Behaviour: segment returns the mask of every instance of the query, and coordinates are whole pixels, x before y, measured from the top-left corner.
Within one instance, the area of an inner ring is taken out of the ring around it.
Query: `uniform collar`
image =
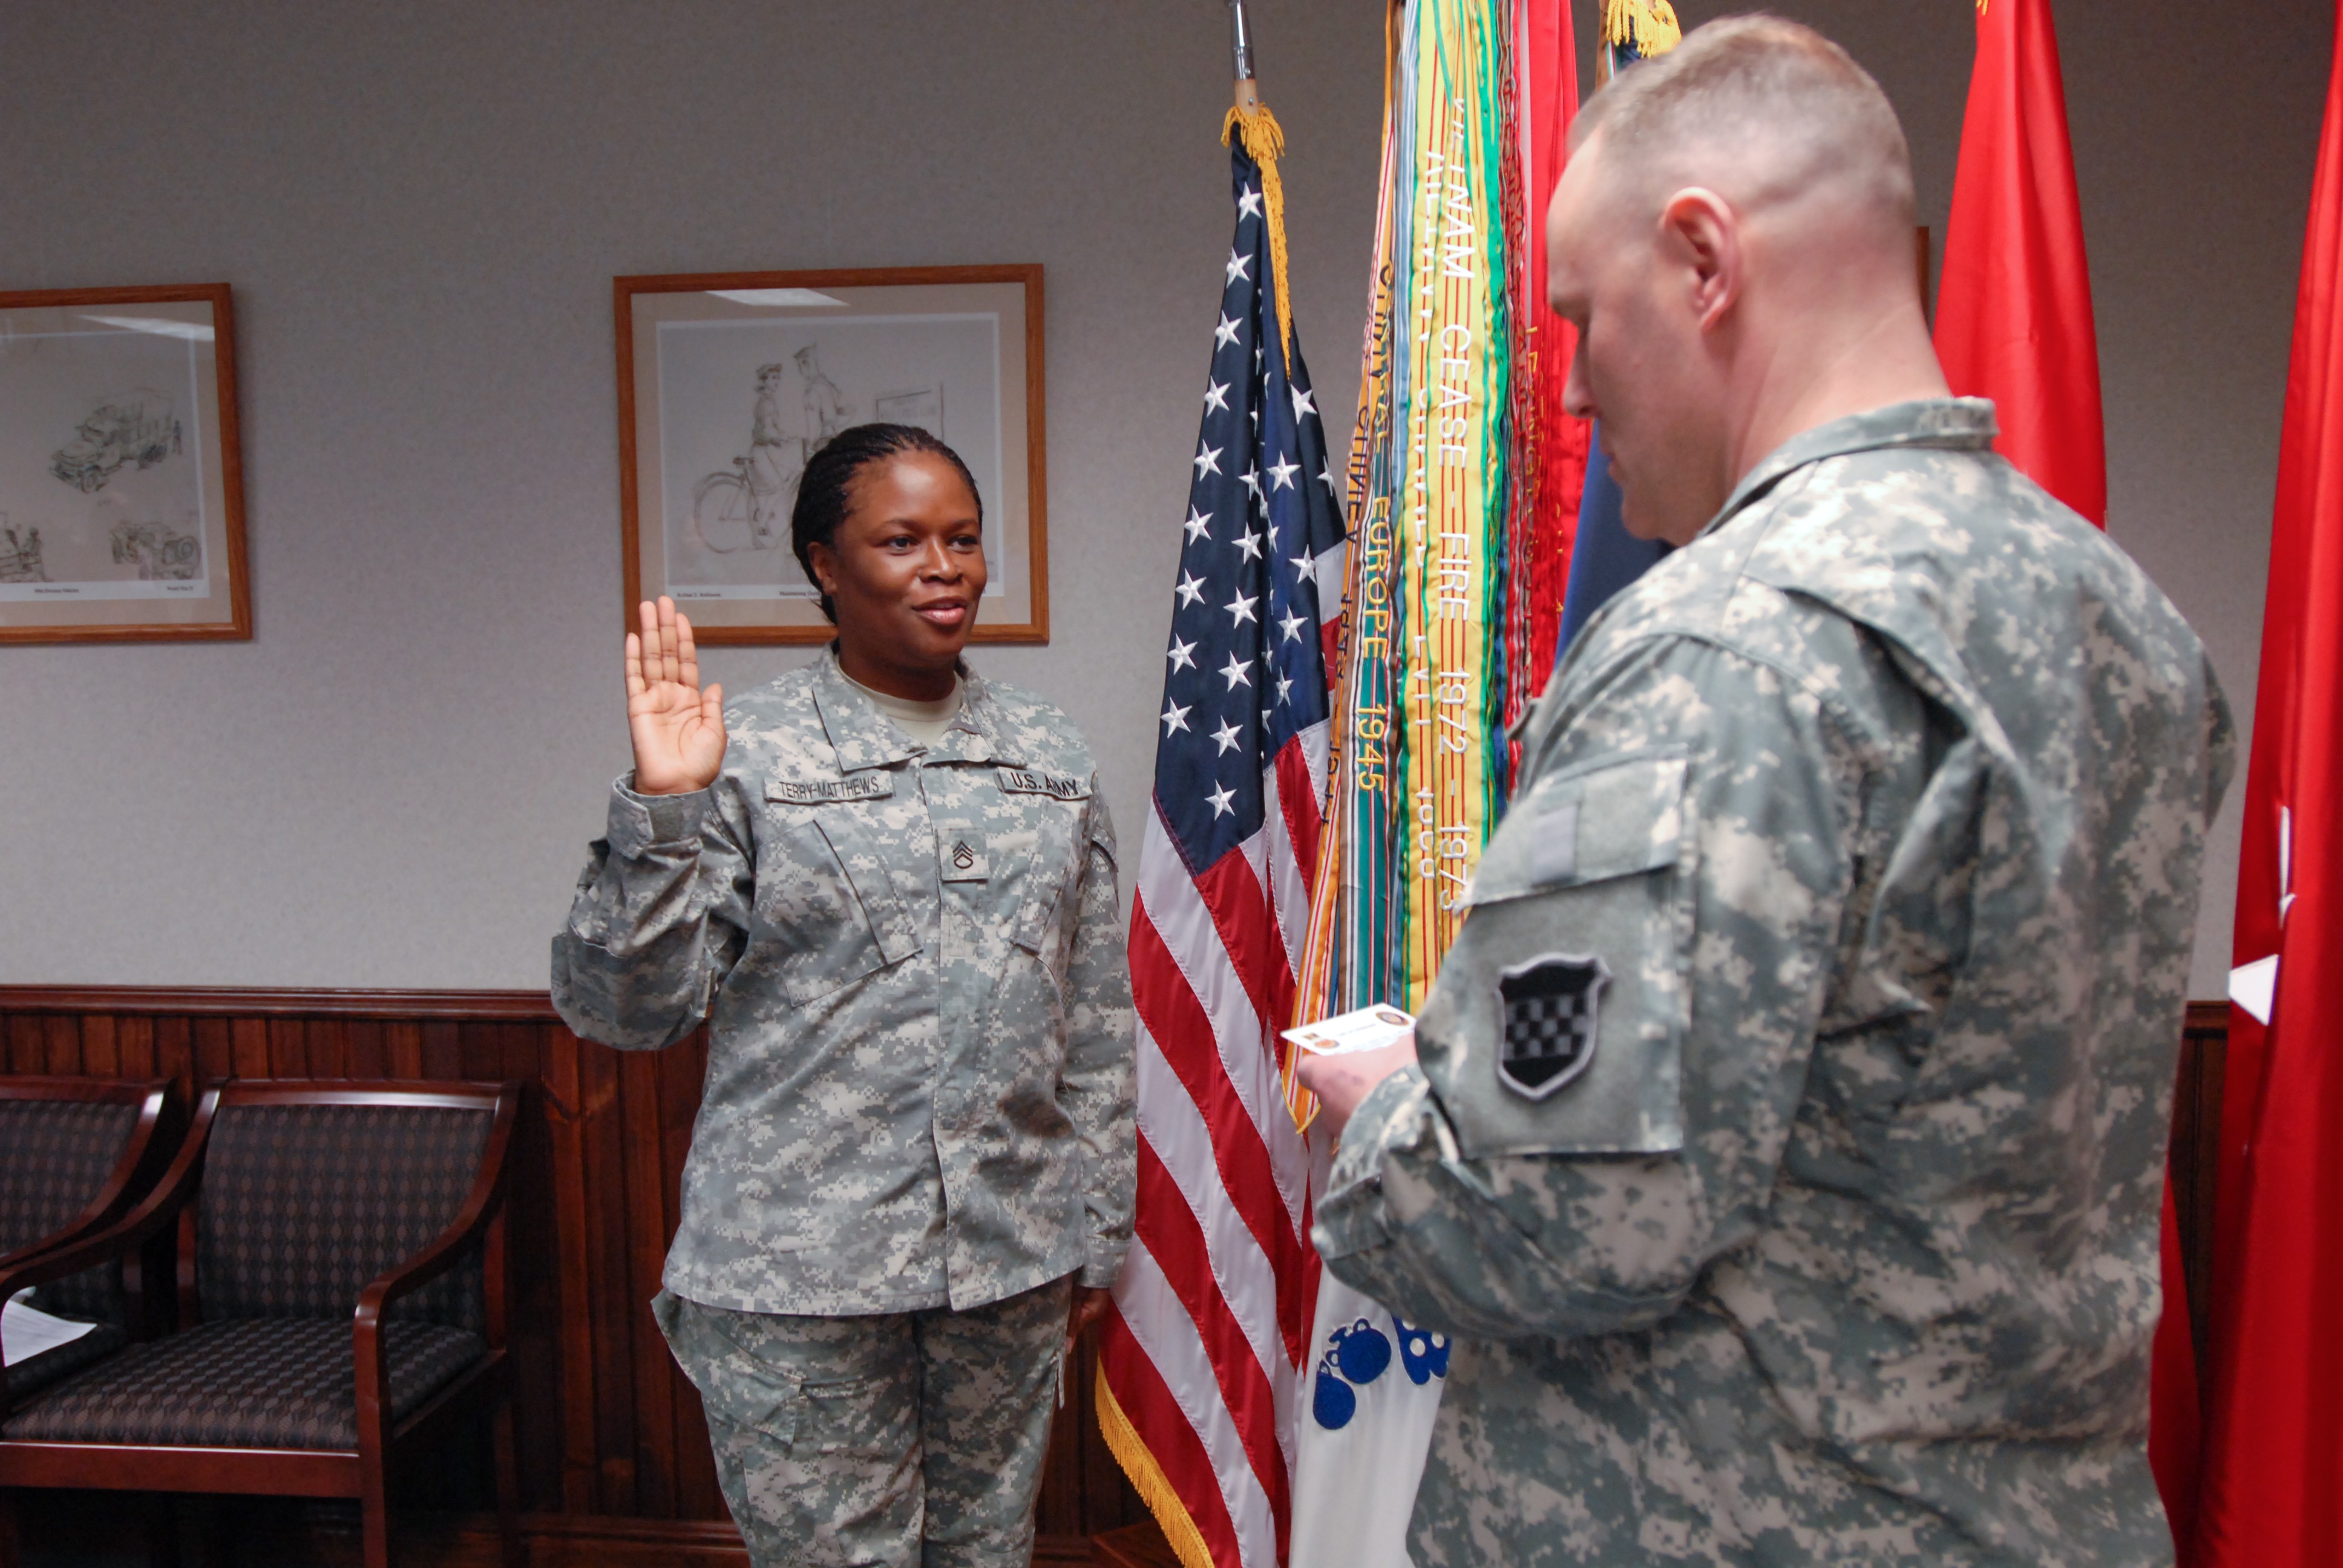
[[[1908,447],[1980,451],[1989,449],[1998,431],[1993,402],[1985,398],[1945,397],[1901,403],[1835,420],[1795,436],[1762,460],[1741,479],[1718,514],[1702,529],[1703,536],[1715,531],[1795,470],[1812,464],[1860,451]]]
[[[907,762],[916,750],[907,737],[842,674],[834,641],[815,668],[814,701],[841,774]],[[962,684],[962,705],[944,734],[926,754],[927,761],[1022,762],[1021,754],[1003,741],[997,700],[991,699],[987,682],[963,663],[960,669]]]

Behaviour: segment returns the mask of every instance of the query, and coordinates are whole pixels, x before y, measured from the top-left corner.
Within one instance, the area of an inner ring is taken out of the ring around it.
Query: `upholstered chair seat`
[[[124,1263],[140,1260],[140,1300],[125,1332],[111,1322],[54,1352],[61,1363],[0,1384],[0,1568],[15,1568],[7,1489],[13,1486],[356,1497],[366,1568],[391,1568],[389,1488],[393,1456],[440,1443],[457,1421],[489,1416],[501,1546],[508,1568],[521,1564],[506,1324],[505,1161],[520,1101],[516,1084],[235,1081],[206,1092],[177,1155],[152,1194],[119,1221],[77,1242],[0,1272],[0,1292],[25,1286],[48,1292],[94,1273],[121,1294]],[[175,1329],[157,1333],[156,1293],[176,1282]],[[158,1255],[175,1242],[176,1270]]]
[[[101,1361],[129,1342],[128,1333],[118,1324],[101,1322],[75,1339],[6,1366],[7,1385],[13,1403],[20,1406],[35,1394]]]
[[[0,1438],[46,1442],[272,1449],[355,1449],[357,1440],[352,1334],[346,1319],[244,1319],[208,1322],[165,1339],[136,1345],[31,1402],[0,1425]],[[488,1343],[476,1332],[437,1323],[399,1320],[384,1324],[388,1417],[397,1422],[487,1354]]]

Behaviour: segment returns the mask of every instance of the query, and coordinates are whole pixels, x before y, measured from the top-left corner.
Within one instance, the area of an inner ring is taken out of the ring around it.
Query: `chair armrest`
[[[170,1104],[168,1083],[158,1080],[145,1095],[136,1121],[122,1145],[102,1189],[84,1209],[56,1231],[0,1258],[0,1271],[8,1271],[55,1250],[85,1241],[124,1217],[145,1188],[142,1178],[151,1175],[166,1148],[160,1136]]]
[[[150,1194],[122,1218],[76,1241],[0,1270],[0,1302],[22,1290],[65,1278],[126,1254],[144,1245],[174,1221],[197,1186],[219,1091],[207,1091],[174,1162]]]
[[[501,1247],[501,1212],[506,1191],[508,1150],[518,1113],[519,1085],[508,1082],[500,1093],[476,1179],[455,1219],[423,1251],[369,1282],[359,1296],[353,1324],[357,1414],[362,1448],[380,1442],[387,1384],[381,1337],[382,1314],[389,1304],[459,1265],[474,1243],[486,1237],[490,1249]],[[491,1266],[490,1276],[500,1276],[502,1269]]]
[[[52,1282],[136,1252],[176,1222],[197,1187],[209,1131],[217,1104],[218,1090],[207,1091],[176,1159],[154,1191],[125,1217],[78,1241],[43,1253],[0,1271],[0,1304],[25,1288]],[[5,1368],[0,1370],[0,1418],[8,1413],[10,1403]]]

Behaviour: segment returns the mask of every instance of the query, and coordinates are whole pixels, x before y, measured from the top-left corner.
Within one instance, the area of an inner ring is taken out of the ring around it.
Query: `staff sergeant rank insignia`
[[[1497,1072],[1507,1088],[1533,1101],[1545,1099],[1580,1076],[1590,1063],[1596,1045],[1599,1000],[1612,976],[1602,958],[1554,954],[1500,971],[1499,985],[1503,1030]]]

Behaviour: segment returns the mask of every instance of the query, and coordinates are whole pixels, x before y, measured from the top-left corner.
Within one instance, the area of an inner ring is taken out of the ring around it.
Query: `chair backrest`
[[[463,1084],[362,1089],[344,1081],[237,1081],[225,1086],[212,1127],[197,1199],[196,1280],[203,1318],[347,1318],[367,1283],[422,1251],[456,1219],[479,1172],[497,1110],[497,1088]],[[390,1306],[386,1317],[426,1320],[481,1332],[485,1320],[480,1262],[477,1257]]]
[[[166,1083],[72,1078],[0,1077],[0,1259],[14,1255],[96,1219],[112,1201],[131,1197],[127,1190],[162,1112]],[[48,1310],[119,1322],[122,1307],[116,1271],[95,1270],[44,1288],[39,1302]]]

